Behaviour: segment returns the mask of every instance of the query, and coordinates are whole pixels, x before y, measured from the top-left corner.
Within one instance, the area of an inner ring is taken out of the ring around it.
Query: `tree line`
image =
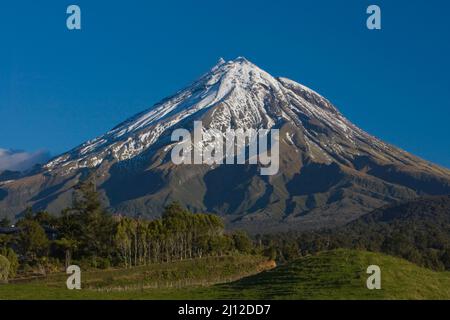
[[[12,277],[18,271],[25,272],[39,268],[49,271],[62,269],[60,267],[76,263],[85,267],[100,268],[107,268],[111,266],[118,266],[126,268],[148,264],[229,254],[236,252],[250,253],[254,250],[252,242],[246,233],[239,231],[231,233],[225,233],[223,220],[219,216],[208,214],[193,214],[176,202],[167,206],[159,219],[149,220],[138,217],[128,217],[113,215],[103,206],[94,183],[88,180],[81,183],[75,188],[72,206],[63,210],[59,216],[54,216],[45,211],[35,212],[29,208],[17,222],[14,233],[0,235],[0,255],[9,262],[9,276]],[[2,220],[0,225],[9,226],[9,221]],[[1,260],[6,265],[5,259]]]
[[[7,277],[13,277],[16,273],[39,269],[55,271],[71,264],[78,264],[83,267],[104,268],[115,266],[128,268],[136,266],[238,252],[262,254],[279,263],[283,263],[322,251],[346,248],[380,252],[400,257],[422,266],[437,270],[450,270],[450,197],[421,199],[398,206],[379,209],[342,227],[313,231],[257,235],[252,239],[243,231],[225,233],[223,220],[216,215],[191,213],[176,202],[167,206],[159,219],[149,220],[137,217],[112,216],[102,204],[94,183],[88,180],[81,183],[75,190],[72,206],[62,211],[58,217],[45,212],[34,212],[29,208],[16,223],[16,232],[11,234],[0,234],[0,281]],[[7,227],[11,223],[4,218],[0,223],[0,227]]]
[[[300,232],[291,232],[257,236],[259,245],[265,250],[267,255],[271,256],[281,262],[291,261],[303,256],[314,254],[323,251],[344,248],[379,252],[399,257],[410,261],[418,265],[439,271],[450,271],[450,196],[438,196],[421,198],[411,201],[378,209],[344,226],[328,229]]]

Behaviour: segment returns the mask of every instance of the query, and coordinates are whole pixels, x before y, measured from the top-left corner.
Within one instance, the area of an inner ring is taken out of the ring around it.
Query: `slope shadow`
[[[65,191],[60,191],[56,193],[52,193],[51,195],[47,196],[44,198],[33,204],[32,207],[33,211],[37,212],[38,211],[43,211],[47,209],[48,205],[49,205],[58,199],[59,196],[65,193]],[[26,210],[22,212],[21,213],[20,215],[22,215]],[[71,205],[69,204],[66,206],[68,207]]]
[[[381,165],[373,161],[369,158],[365,156],[361,156],[355,159],[355,167],[359,170],[366,168],[368,169],[366,173],[373,176],[391,183],[401,185],[409,188],[419,193],[423,193],[431,195],[442,195],[450,193],[450,186],[448,182],[443,179],[441,179],[437,176],[422,172],[409,172],[394,165]]]
[[[256,165],[249,166],[247,165],[222,165],[204,175],[204,179],[206,190],[203,201],[209,212],[217,211],[217,208],[226,206],[227,208],[225,213],[231,213],[235,212],[245,199],[247,192],[253,178],[258,174]],[[264,201],[262,201],[257,205],[264,206]]]
[[[8,191],[4,190],[5,189],[0,189],[0,201],[4,200],[8,195]]]
[[[58,184],[45,189],[40,192],[29,201],[39,201],[46,200],[44,199],[53,195],[59,190],[64,187],[64,185],[72,179],[72,177],[67,179]]]
[[[333,163],[329,165],[321,164],[312,164],[302,168],[301,172],[295,175],[292,180],[287,183],[287,188],[291,196],[299,196],[325,192],[340,182],[344,176],[343,172],[340,170],[339,165]]]
[[[156,193],[163,185],[163,179],[160,173],[156,173],[151,171],[142,171],[131,173],[123,171],[115,165],[111,169],[110,173],[111,175],[109,179],[100,186],[105,192],[109,200],[111,206],[115,206],[123,202],[135,199]]]

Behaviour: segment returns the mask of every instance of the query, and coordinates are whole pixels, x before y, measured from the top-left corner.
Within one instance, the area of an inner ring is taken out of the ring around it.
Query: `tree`
[[[7,282],[9,277],[10,267],[10,263],[7,258],[1,255],[0,256],[0,283],[3,282]]]
[[[179,202],[176,201],[166,206],[162,215],[162,219],[165,220],[172,218],[176,219],[177,218],[183,218],[187,213],[187,211],[183,208]]]
[[[33,262],[39,257],[47,255],[49,246],[49,241],[45,232],[43,228],[35,220],[23,220],[18,223],[18,226],[21,230],[18,237],[18,244],[20,248],[23,255],[29,261]]]
[[[274,245],[270,245],[269,247],[264,250],[264,255],[268,257],[271,260],[276,260],[277,258],[277,251]]]
[[[444,252],[443,256],[442,257],[442,261],[444,265],[446,270],[450,270],[450,248],[447,248]]]
[[[34,220],[39,223],[42,227],[53,227],[56,225],[57,221],[57,219],[47,212],[45,211],[40,211],[34,216]]]
[[[68,238],[62,238],[54,241],[54,246],[55,244],[56,248],[64,252],[65,269],[66,268],[67,269],[71,264],[73,252],[77,249],[78,245],[78,241]]]
[[[0,235],[0,248],[9,246],[11,244],[13,237],[11,235],[1,234]]]
[[[116,227],[114,239],[117,254],[124,265],[127,268],[132,266],[132,236],[131,220],[128,218],[121,218]]]
[[[34,216],[34,213],[32,207],[28,206],[30,207],[27,207],[23,214],[22,219],[23,220],[33,220]]]
[[[243,231],[235,231],[232,236],[235,246],[236,249],[241,252],[246,253],[250,253],[252,248],[252,242],[248,235],[248,234]]]
[[[0,250],[0,255],[4,256],[8,260],[10,264],[9,271],[9,278],[13,278],[16,274],[19,266],[19,261],[17,255],[12,248],[7,248],[5,247]]]
[[[0,220],[0,227],[6,228],[11,226],[11,221],[6,217]]]
[[[90,180],[87,180],[80,183],[76,188],[72,208],[69,210],[67,220],[75,230],[68,230],[72,235],[67,239],[76,239],[78,242],[78,248],[80,256],[96,258],[97,257],[110,258],[113,246],[113,241],[114,221],[102,204],[100,200],[100,196],[96,189],[95,183]]]

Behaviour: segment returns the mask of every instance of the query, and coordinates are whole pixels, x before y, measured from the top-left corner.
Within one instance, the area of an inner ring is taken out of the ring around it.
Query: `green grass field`
[[[222,290],[221,294],[223,298],[225,291],[232,298],[235,292],[239,292],[241,298],[252,299],[450,299],[450,273],[439,273],[419,267],[404,260],[382,254],[348,250],[335,250],[304,258],[284,266],[252,276],[230,284],[221,286]],[[374,264],[381,267],[382,290],[368,290],[366,286],[367,275],[366,271],[368,266]]]
[[[0,299],[167,299],[185,299],[191,297],[190,292],[196,290],[196,297],[202,298],[201,288],[210,287],[216,284],[230,282],[268,269],[271,265],[265,257],[249,255],[235,255],[231,256],[214,257],[165,263],[127,269],[114,269],[82,272],[82,290],[68,290],[66,286],[67,274],[53,274],[43,279],[27,280],[0,285]]]
[[[53,275],[45,279],[0,286],[0,299],[450,299],[450,273],[440,273],[419,267],[404,260],[376,253],[347,250],[336,250],[300,259],[287,265],[261,272],[261,270],[270,268],[270,264],[261,257],[251,256],[234,256],[218,258],[209,258],[165,264],[161,264],[125,270],[110,270],[82,273],[83,291],[70,291],[65,288],[66,275]],[[382,290],[370,290],[366,289],[367,267],[373,264],[380,266],[382,271]]]

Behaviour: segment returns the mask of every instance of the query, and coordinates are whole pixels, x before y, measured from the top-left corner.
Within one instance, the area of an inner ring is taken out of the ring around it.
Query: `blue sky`
[[[450,43],[449,2],[444,0],[420,1],[409,0],[369,1],[362,0],[254,1],[217,0],[151,1],[144,0],[112,1],[89,0],[55,1],[9,0],[0,3],[0,148],[33,151],[47,148],[54,156],[105,132],[120,122],[189,84],[216,63],[219,57],[227,59],[244,56],[273,75],[291,78],[316,90],[332,101],[348,118],[371,134],[431,161],[450,167]],[[365,27],[366,9],[369,4],[378,4],[382,10],[382,31],[370,31]],[[66,27],[66,7],[71,4],[80,5],[82,12],[82,31],[68,31]]]

